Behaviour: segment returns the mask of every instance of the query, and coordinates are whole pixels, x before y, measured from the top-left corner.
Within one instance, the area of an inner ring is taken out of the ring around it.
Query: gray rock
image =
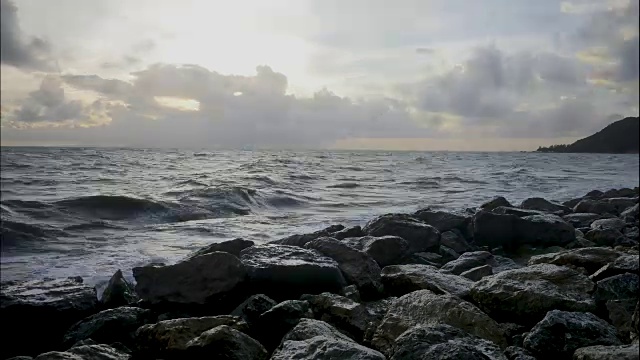
[[[589,227],[593,221],[597,220],[602,218],[602,215],[593,213],[573,213],[562,216],[562,218],[567,222],[576,228]]]
[[[369,236],[360,238],[361,247],[360,249],[369,255],[378,263],[380,267],[397,264],[406,256],[409,254],[409,245],[407,241],[400,237],[396,236],[392,236],[372,237]]]
[[[246,249],[241,252],[241,259],[247,269],[251,288],[254,292],[263,293],[277,300],[291,298],[296,298],[305,293],[339,292],[346,284],[341,271],[336,261],[321,254],[317,251],[294,246],[265,244],[267,245],[257,245]]]
[[[615,246],[619,240],[624,238],[624,235],[618,230],[610,228],[598,229],[593,229],[589,231],[585,234],[585,238],[590,241],[591,241],[600,246]]]
[[[570,359],[576,349],[587,346],[598,345],[623,345],[616,335],[616,329],[605,321],[590,313],[582,312],[569,312],[557,310],[552,310],[537,324],[532,329],[524,341],[524,347],[538,357],[561,359]]]
[[[460,231],[464,237],[469,236],[468,228],[471,223],[471,219],[469,216],[428,209],[422,209],[413,214],[414,217],[434,227],[442,233],[443,232],[450,231],[455,229]]]
[[[605,304],[608,321],[617,329],[620,336],[623,339],[633,340],[636,336],[636,331],[633,326],[633,315],[639,300],[637,298],[633,298],[620,300],[608,300]]]
[[[633,222],[638,221],[639,213],[639,204],[636,204],[631,207],[628,208],[621,213],[620,217],[626,221],[629,222]]]
[[[253,295],[247,299],[233,310],[229,315],[236,316],[241,318],[249,324],[253,323],[258,320],[259,316],[272,308],[278,304],[274,300],[263,294],[256,294],[258,295]]]
[[[342,289],[342,295],[347,298],[353,301],[357,302],[361,302],[361,299],[360,294],[356,286],[354,285],[350,285],[345,287]]]
[[[637,196],[637,192],[633,189],[627,188],[622,188],[620,189],[612,189],[605,191],[607,192],[602,193],[601,197],[606,198],[617,198],[632,197]]]
[[[588,274],[592,274],[605,265],[615,260],[623,254],[610,248],[594,247],[562,251],[558,253],[553,253],[534,256],[530,258],[528,264],[531,265],[547,263],[561,266],[576,267],[580,267],[585,268]]]
[[[301,319],[315,317],[308,302],[304,300],[288,300],[278,304],[266,312],[261,315],[256,323],[255,332],[256,339],[260,341],[270,352],[277,346],[284,335],[295,326],[298,324]]]
[[[632,338],[636,343],[638,340],[639,335],[640,337],[640,331],[639,327],[640,323],[640,302],[636,302],[636,306],[632,316],[631,323],[631,332]]]
[[[103,344],[96,345],[87,345],[75,347],[63,352],[54,351],[41,354],[34,359],[36,360],[127,360],[132,357],[128,354],[123,352],[111,346]]]
[[[438,248],[440,244],[440,232],[435,228],[420,221],[412,216],[404,214],[387,214],[378,217],[367,223],[363,230],[366,234],[377,237],[389,235],[398,236],[406,240],[409,246],[409,252],[412,253],[427,251]]]
[[[480,266],[488,265],[492,267],[493,273],[498,273],[507,270],[515,269],[521,267],[512,260],[508,258],[494,255],[487,251],[475,251],[473,252],[468,252],[461,255],[458,259],[448,262],[440,268],[441,272],[459,275],[464,272]]]
[[[391,295],[400,296],[418,290],[428,289],[437,294],[451,294],[465,298],[468,294],[473,282],[465,278],[456,275],[443,273],[438,270],[438,268],[428,265],[423,265],[411,264],[409,265],[394,265],[385,267],[382,271],[382,281],[386,292]]]
[[[640,292],[640,275],[629,273],[624,273],[600,280],[596,282],[596,289],[593,295],[597,304],[603,305],[609,300],[637,299]]]
[[[506,215],[514,215],[520,218],[525,216],[536,215],[543,215],[547,214],[544,211],[524,209],[520,208],[512,207],[501,206],[491,210],[492,213]]]
[[[357,286],[361,295],[365,298],[373,298],[378,297],[382,290],[382,286],[380,274],[381,270],[377,262],[370,256],[366,253],[349,246],[338,240],[331,238],[321,238],[308,242],[304,247],[316,250],[322,254],[331,258],[336,261],[346,281]]]
[[[638,203],[637,198],[615,197],[617,198],[610,198],[603,200],[607,203],[613,207],[615,215],[619,215],[627,209],[634,206]]]
[[[201,359],[248,360],[264,360],[268,359],[269,355],[267,351],[259,342],[247,335],[229,326],[221,325],[203,332],[197,337],[188,342],[185,354],[185,358],[196,360]]]
[[[33,360],[33,357],[29,356],[16,356],[8,359],[6,360]]]
[[[523,201],[520,206],[521,208],[526,209],[542,211],[546,212],[553,213],[559,212],[565,214],[571,212],[571,209],[567,206],[555,204],[543,198],[533,197],[534,198],[529,198]]]
[[[190,258],[215,252],[226,252],[239,257],[242,250],[246,248],[254,245],[254,241],[247,240],[240,238],[235,239],[221,242],[217,243],[213,243],[202,248],[196,251],[188,257]]]
[[[506,341],[502,330],[496,322],[472,304],[452,295],[438,295],[428,290],[420,290],[402,296],[392,303],[375,333],[372,341],[376,348],[387,354],[391,353],[395,340],[403,333],[414,326],[421,325],[447,324],[458,328],[471,334],[496,343],[500,346],[506,346]]]
[[[626,273],[640,274],[639,267],[639,256],[636,254],[624,254],[617,258],[612,262],[604,266],[591,275],[590,278],[594,281],[598,281],[608,277]]]
[[[68,347],[79,341],[87,339],[91,339],[99,343],[106,343],[121,342],[125,344],[131,344],[134,340],[134,333],[140,326],[148,324],[154,320],[153,316],[150,310],[133,307],[120,307],[102,311],[86,318],[75,324],[68,330],[64,336],[64,342]]]
[[[464,272],[459,275],[462,277],[464,277],[472,281],[478,281],[483,278],[487,276],[493,275],[493,270],[491,266],[489,265],[483,265],[471,269]]]
[[[446,231],[441,234],[441,246],[445,246],[451,249],[460,254],[472,250],[472,247],[464,238],[453,231]]]
[[[352,339],[331,325],[323,321],[312,319],[301,319],[296,326],[291,329],[283,338],[283,342],[288,340],[295,341],[307,340],[319,336],[338,340],[353,341]]]
[[[341,240],[346,238],[359,237],[365,236],[365,235],[360,226],[356,226],[348,228],[347,228],[340,231],[336,232],[331,236],[336,239]]]
[[[573,226],[567,223],[561,218],[555,215],[534,215],[522,217],[517,223],[516,232],[521,243],[549,246],[556,245],[563,245],[575,240],[575,232]]]
[[[622,219],[618,218],[608,218],[606,219],[599,219],[592,222],[590,226],[591,229],[614,229],[620,231],[625,228],[626,224]]]
[[[302,247],[308,242],[316,239],[322,237],[326,237],[331,236],[336,233],[345,229],[343,225],[333,225],[324,229],[308,234],[296,234],[279,240],[273,241],[269,244],[286,245],[297,246]]]
[[[11,329],[4,332],[0,356],[5,358],[17,355],[29,355],[34,356],[48,350],[57,348],[61,345],[63,334],[74,323],[88,316],[97,311],[98,301],[95,289],[83,283],[82,278],[72,278],[51,280],[51,279],[22,282],[2,282],[0,289],[0,316],[4,329]],[[46,319],[46,326],[34,326],[34,323],[39,323]],[[26,338],[38,339],[38,341],[25,343]]]
[[[460,253],[459,255],[456,251],[443,245],[441,245],[438,252],[442,257],[445,262],[451,261],[456,259],[460,257]]]
[[[428,252],[420,252],[407,257],[403,260],[402,264],[416,264],[429,265],[434,266],[439,268],[444,261],[442,255],[436,253]]]
[[[399,336],[396,340],[390,359],[395,360],[451,359],[464,360],[474,360],[478,359],[493,360],[507,360],[498,346],[491,342],[469,334],[457,328],[444,324],[427,326],[417,326],[409,329]]]
[[[77,342],[73,344],[70,348],[75,347],[87,345],[97,345],[98,343],[90,338],[86,339],[84,339]]]
[[[246,280],[246,270],[241,261],[234,255],[224,252],[216,252],[190,258],[173,265],[163,266],[147,266],[133,268],[133,274],[136,280],[135,289],[140,298],[154,304],[164,302],[186,304],[203,304],[225,298],[234,290]]]
[[[631,239],[637,241],[640,239],[640,228],[636,226],[632,226],[634,227],[628,227],[623,230],[623,234],[626,238]]]
[[[571,199],[562,203],[562,205],[569,207],[572,209],[574,209],[577,204],[581,201],[585,199],[583,198],[574,198],[576,199]]]
[[[510,346],[505,349],[504,353],[507,359],[510,360],[538,360],[525,349],[520,347],[514,346]]]
[[[485,245],[491,248],[502,246],[513,246],[513,242],[517,240],[516,229],[516,224],[519,220],[518,216],[513,215],[497,214],[486,211],[481,211],[476,213],[473,219],[474,237],[474,242],[478,245]]]
[[[577,349],[574,353],[573,360],[638,360],[640,357],[639,355],[640,349],[637,343],[632,345],[610,346],[604,346],[600,345],[584,347]]]
[[[569,268],[547,264],[538,264],[519,269],[505,271],[495,275],[483,278],[472,286],[470,294],[476,304],[494,319],[501,321],[514,322],[525,325],[534,324],[543,318],[548,311],[556,309],[571,311],[595,311],[595,303],[590,294],[594,288],[593,282],[583,274]]]
[[[605,201],[588,199],[582,199],[573,209],[573,213],[593,213],[600,214],[615,213],[615,206]]]
[[[121,270],[117,270],[110,279],[104,291],[100,300],[104,308],[113,308],[130,305],[136,303],[139,299],[134,289],[134,286],[127,281],[123,276]]]
[[[501,206],[508,207],[513,207],[513,205],[507,201],[504,197],[497,197],[481,205],[480,208],[486,211],[490,211],[496,208]]]

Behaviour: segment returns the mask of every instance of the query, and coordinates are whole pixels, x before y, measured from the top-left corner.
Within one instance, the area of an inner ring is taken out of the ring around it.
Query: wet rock
[[[496,208],[501,206],[508,207],[513,207],[513,205],[503,197],[500,196],[493,199],[481,205],[480,208],[486,211],[490,211]]]
[[[591,213],[602,214],[615,213],[615,206],[605,201],[588,199],[584,199],[574,206],[573,211],[575,213]]]
[[[441,272],[459,275],[464,272],[480,266],[488,265],[492,267],[493,273],[498,273],[507,270],[520,268],[521,266],[517,265],[512,259],[494,255],[487,251],[476,251],[474,252],[468,252],[461,255],[458,259],[448,262],[440,268]]]
[[[309,242],[305,246],[306,248],[313,249],[324,255],[329,257],[336,261],[346,281],[357,286],[361,295],[365,298],[375,298],[379,296],[382,290],[382,286],[380,274],[381,270],[377,262],[370,256],[366,253],[349,246],[338,240],[331,238],[320,238]]]
[[[130,305],[136,303],[139,299],[134,289],[134,286],[127,281],[123,276],[121,270],[117,270],[110,279],[104,291],[100,300],[104,308],[113,308]]]
[[[16,355],[36,355],[43,352],[59,348],[65,331],[74,323],[88,316],[97,311],[98,301],[94,288],[84,284],[80,277],[73,278],[50,280],[52,279],[23,282],[3,282],[0,286],[0,316],[3,328],[11,330],[3,332],[3,338],[0,357],[5,358]],[[25,338],[40,339],[35,342],[24,343]],[[46,318],[46,326],[33,326],[42,322]]]
[[[639,267],[639,256],[631,254],[624,254],[617,258],[612,262],[604,266],[591,275],[590,278],[594,281],[598,281],[608,277],[626,273],[640,274]]]
[[[325,322],[309,319],[305,319],[298,324],[283,338],[282,343],[272,355],[271,360],[310,359],[347,359],[370,360],[384,360],[385,358],[382,354],[374,350],[358,344]]]
[[[568,214],[561,217],[567,222],[576,228],[589,227],[593,221],[597,220],[602,218],[602,215],[593,213],[574,213]]]
[[[254,245],[254,241],[247,240],[240,238],[235,239],[211,244],[198,250],[188,257],[192,258],[197,256],[209,254],[215,252],[225,252],[239,257],[240,252],[244,249]]]
[[[489,360],[507,360],[498,346],[491,342],[469,334],[457,328],[444,324],[427,326],[417,326],[409,329],[400,335],[397,339],[390,356],[390,360],[412,360],[435,359],[447,359],[470,360],[480,359]]]
[[[361,246],[360,250],[364,251],[376,261],[380,267],[397,264],[406,256],[409,254],[409,245],[407,241],[400,237],[396,236],[383,236],[381,237],[367,237],[361,238]]]
[[[637,343],[632,345],[610,346],[605,346],[599,345],[580,348],[575,351],[573,356],[573,360],[635,360],[639,359],[639,355],[640,349]]]
[[[552,310],[537,324],[532,329],[524,341],[524,347],[538,357],[560,359],[570,359],[576,349],[587,346],[598,345],[622,345],[616,334],[616,329],[605,321],[590,313],[584,312],[571,312],[556,310]]]
[[[74,347],[64,352],[55,351],[41,354],[34,359],[38,360],[127,360],[131,358],[130,355],[111,346],[103,344],[99,344],[97,345],[87,345]]]
[[[472,247],[463,237],[452,231],[446,231],[441,234],[441,246],[445,246],[460,254],[472,250]]]
[[[257,340],[261,342],[270,352],[277,346],[284,335],[295,326],[298,324],[301,319],[315,317],[308,302],[304,300],[288,300],[278,304],[271,309],[261,315],[256,323],[254,333]]]
[[[508,270],[492,276],[483,278],[472,286],[470,294],[475,303],[495,320],[514,322],[525,325],[534,324],[543,318],[547,312],[555,309],[571,311],[595,311],[595,303],[590,295],[594,288],[594,283],[584,275],[570,268],[547,264],[538,264],[519,269]]]
[[[246,249],[241,252],[241,259],[248,271],[249,285],[254,292],[265,294],[277,300],[291,298],[297,298],[304,293],[339,292],[346,284],[341,271],[336,261],[315,251],[294,246],[265,244],[267,245],[257,245]]]
[[[375,333],[372,342],[376,348],[387,354],[391,353],[394,342],[402,333],[414,326],[421,325],[447,324],[458,328],[471,334],[496,343],[500,346],[506,346],[506,341],[502,330],[496,322],[472,304],[452,295],[438,295],[428,290],[420,290],[402,296],[392,303]]]
[[[525,349],[520,347],[514,346],[510,346],[505,349],[504,354],[508,360],[538,360]]]
[[[586,239],[593,242],[597,245],[602,246],[615,246],[618,241],[625,236],[618,230],[610,228],[605,228],[603,229],[593,229],[589,231],[584,235]]]
[[[154,318],[150,310],[143,309],[135,307],[121,307],[102,311],[86,318],[75,324],[68,330],[64,336],[64,342],[68,347],[79,341],[87,339],[91,339],[99,343],[106,343],[121,342],[129,345],[133,343],[135,331],[141,326],[154,321]]]
[[[189,341],[197,337],[205,331],[223,325],[231,326],[239,331],[245,332],[248,328],[247,323],[243,321],[240,317],[234,316],[223,315],[195,318],[186,318],[161,321],[157,323],[142,326],[136,331],[135,336],[137,351],[146,357],[151,358],[172,358],[179,357],[186,349]]]
[[[270,244],[285,245],[295,246],[302,247],[308,242],[314,240],[318,238],[332,236],[332,234],[336,233],[345,229],[343,225],[333,225],[324,229],[308,234],[297,234],[278,240],[270,242]]]
[[[365,235],[360,226],[356,226],[348,228],[347,228],[340,231],[336,232],[331,236],[336,239],[341,240],[346,238],[359,237],[365,236]]]
[[[190,258],[172,265],[162,266],[147,266],[133,268],[133,274],[136,280],[135,289],[140,298],[153,304],[166,303],[191,304],[203,304],[233,296],[232,292],[238,288],[246,279],[246,271],[244,265],[236,256],[223,252],[216,252]]]
[[[632,227],[629,227],[623,230],[623,234],[626,238],[637,241],[640,239],[640,229],[636,226]]]
[[[247,299],[232,311],[229,315],[241,317],[245,321],[250,324],[256,322],[260,315],[277,305],[277,304],[274,300],[263,294],[256,294],[258,295],[253,295]]]
[[[483,278],[487,276],[493,275],[493,270],[491,266],[489,265],[481,265],[483,266],[476,267],[466,271],[460,274],[461,277],[464,277],[472,281],[478,281]]]
[[[385,290],[388,294],[397,296],[402,295],[418,290],[426,289],[438,294],[451,294],[465,298],[468,294],[473,282],[465,278],[456,275],[443,273],[438,270],[438,268],[428,265],[423,265],[411,264],[409,265],[394,265],[385,267],[382,271],[382,280]]]
[[[523,201],[520,206],[521,208],[526,209],[542,211],[551,213],[555,213],[557,212],[565,214],[571,212],[571,209],[567,206],[555,204],[543,198],[533,197],[534,198],[529,198]]]
[[[186,358],[196,360],[203,359],[248,360],[264,360],[268,359],[269,355],[267,351],[259,342],[247,335],[229,326],[221,325],[203,332],[197,337],[188,342],[186,351],[185,352]]]
[[[614,229],[620,231],[625,228],[626,224],[622,219],[618,218],[610,218],[606,219],[599,219],[592,222],[590,226],[591,229],[602,229],[600,230],[609,229]]]
[[[528,264],[531,265],[547,263],[561,266],[580,267],[585,268],[588,274],[592,274],[605,265],[615,260],[623,254],[610,248],[594,247],[562,251],[558,253],[545,254],[534,256],[530,258]]]
[[[593,296],[597,304],[602,305],[609,300],[637,299],[640,293],[640,275],[629,273],[625,273],[602,279],[596,282],[596,288]]]
[[[367,223],[363,230],[367,235],[379,237],[391,235],[400,237],[406,240],[409,246],[409,252],[412,253],[427,251],[438,248],[440,244],[440,232],[435,228],[422,222],[411,216],[404,214],[387,214],[378,217]]]

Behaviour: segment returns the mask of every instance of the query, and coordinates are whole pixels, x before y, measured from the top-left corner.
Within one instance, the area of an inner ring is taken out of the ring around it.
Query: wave
[[[332,185],[328,185],[327,188],[341,188],[350,189],[355,188],[361,186],[357,183],[351,182],[346,182],[344,183],[340,183]]]
[[[438,188],[440,187],[440,183],[438,181],[429,179],[415,179],[417,180],[405,181],[400,182],[397,184],[406,185],[412,185],[419,188]]]
[[[118,226],[107,221],[102,221],[94,221],[86,223],[76,224],[68,226],[63,229],[66,231],[91,230],[103,230],[107,229],[122,230],[127,229],[124,227]]]
[[[29,247],[34,242],[39,242],[47,239],[61,237],[67,237],[71,235],[64,231],[49,225],[40,225],[27,223],[5,219],[2,219],[0,229],[0,242],[4,250],[5,247]]]

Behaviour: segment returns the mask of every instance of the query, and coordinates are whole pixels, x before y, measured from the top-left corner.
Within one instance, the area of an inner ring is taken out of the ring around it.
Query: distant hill
[[[600,131],[588,137],[579,140],[569,145],[553,145],[549,147],[539,147],[536,152],[573,153],[639,153],[640,122],[638,117],[628,117],[610,124]]]

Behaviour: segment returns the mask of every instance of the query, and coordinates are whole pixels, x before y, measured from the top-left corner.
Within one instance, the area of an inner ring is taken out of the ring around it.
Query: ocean
[[[101,285],[119,268],[131,279],[131,268],[153,262],[171,263],[210,243],[240,237],[261,243],[298,233],[311,232],[333,224],[362,225],[377,215],[392,212],[411,212],[426,207],[462,212],[500,195],[514,204],[533,196],[560,201],[582,196],[591,190],[639,186],[639,162],[638,155],[503,153],[332,151],[221,151],[158,149],[3,147],[1,151],[1,281],[82,276],[87,283]]]

